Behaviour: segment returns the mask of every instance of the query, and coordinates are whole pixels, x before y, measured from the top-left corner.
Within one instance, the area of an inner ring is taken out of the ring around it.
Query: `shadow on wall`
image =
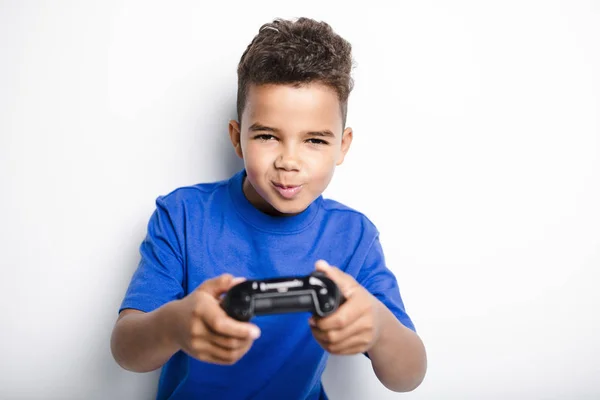
[[[364,355],[340,356],[330,355],[327,366],[322,377],[323,386],[329,398],[334,399],[357,400],[361,399],[380,398],[373,395],[372,384],[374,383],[365,378],[374,375],[371,368],[370,362]]]
[[[217,117],[211,116],[201,112],[198,115],[198,122],[194,131],[192,141],[194,148],[189,150],[193,152],[190,158],[192,163],[189,167],[193,170],[204,172],[211,172],[206,174],[199,174],[202,176],[201,181],[227,179],[244,167],[243,160],[237,156],[231,143],[228,130],[228,122],[231,120],[237,120],[237,113],[235,105],[236,101],[235,97],[223,98],[221,102],[214,107]]]
[[[117,311],[134,272],[140,260],[139,247],[145,237],[149,215],[138,221],[130,230],[136,233],[131,235],[131,241],[114,254],[115,259],[105,260],[107,264],[118,262],[122,267],[114,278],[114,285],[109,294],[110,300],[105,314],[98,317],[107,322],[100,324],[101,332],[96,331],[91,339],[89,360],[93,360],[93,378],[89,378],[88,384],[68,389],[63,399],[82,398],[94,400],[115,399],[155,399],[160,369],[147,373],[136,373],[124,370],[113,359],[110,348],[110,339],[117,316]],[[206,161],[202,156],[209,155],[211,176],[230,177],[244,167],[243,161],[236,155],[229,138],[227,124],[230,119],[238,119],[235,107],[235,99],[223,99],[222,104],[216,108],[218,117],[209,118],[204,115],[199,115],[199,122],[193,134],[199,139],[193,141],[193,149],[182,149],[182,153],[189,150],[195,153],[189,168],[207,168]],[[85,392],[77,394],[73,390]]]
[[[231,176],[242,169],[244,166],[243,160],[238,157],[235,152],[232,145],[227,130],[226,139],[226,144],[225,148],[219,148],[218,151],[222,151],[225,156],[223,158],[223,164],[222,166],[224,171],[227,175],[225,176]],[[227,102],[227,113],[222,113],[228,117],[225,121],[228,123],[230,119],[231,120],[238,120],[237,115],[236,101],[236,97],[234,97]]]
[[[94,370],[92,371],[93,381],[83,387],[84,392],[76,396],[71,392],[60,398],[69,399],[77,398],[94,400],[115,399],[152,399],[156,397],[157,386],[160,370],[147,373],[135,373],[122,369],[113,358],[110,347],[110,340],[114,324],[118,316],[117,312],[131,278],[140,260],[139,248],[146,234],[148,220],[141,218],[131,230],[136,233],[131,235],[132,241],[121,248],[115,256],[123,267],[119,269],[119,274],[116,278],[114,287],[111,291],[111,301],[103,319],[108,322],[99,328],[100,332],[96,331],[90,349],[93,349],[93,354],[90,358],[94,360]],[[113,259],[106,262],[115,262]]]

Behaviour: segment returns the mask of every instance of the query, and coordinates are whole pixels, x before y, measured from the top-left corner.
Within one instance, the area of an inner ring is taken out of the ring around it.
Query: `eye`
[[[321,139],[311,138],[312,139],[308,139],[307,141],[312,144],[322,145],[326,145],[330,144],[326,141]]]
[[[276,137],[272,135],[266,134],[259,134],[254,137],[254,139],[262,141],[276,140]]]

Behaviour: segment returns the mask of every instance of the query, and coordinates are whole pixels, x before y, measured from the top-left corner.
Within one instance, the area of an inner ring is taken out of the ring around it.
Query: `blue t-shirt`
[[[403,325],[414,330],[414,325],[405,311],[395,276],[386,266],[376,227],[364,215],[337,202],[319,197],[303,212],[295,216],[275,217],[259,211],[246,198],[241,189],[245,173],[244,169],[227,180],[179,188],[156,200],[157,207],[149,221],[147,235],[140,247],[141,261],[133,276],[120,309],[130,308],[150,312],[170,301],[183,298],[207,279],[226,273],[252,279],[311,274],[317,260],[324,259],[352,276],[391,310]],[[261,328],[261,336],[238,362],[228,367],[202,362],[178,351],[162,368],[156,399],[277,399],[327,399],[320,380],[328,355],[313,338],[308,322],[309,313],[291,313],[256,317],[251,321]]]

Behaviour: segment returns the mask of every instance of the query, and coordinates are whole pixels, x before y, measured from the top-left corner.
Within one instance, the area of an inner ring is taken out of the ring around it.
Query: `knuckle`
[[[335,340],[337,336],[335,332],[333,331],[327,331],[325,335],[325,340],[327,343],[331,343],[335,342]]]
[[[226,281],[232,279],[233,277],[234,276],[229,273],[225,273],[221,275],[220,274],[219,279],[222,281]]]
[[[232,365],[233,363],[232,359],[228,356],[223,357],[221,363],[225,365]]]
[[[236,347],[236,340],[233,338],[226,338],[222,340],[224,346],[232,349]]]
[[[203,327],[201,323],[197,321],[193,321],[190,326],[190,332],[192,336],[193,337],[197,337],[202,335],[203,331]]]
[[[215,320],[214,320],[212,324],[212,328],[216,331],[218,332],[222,332],[224,328],[224,323],[223,319],[219,318]]]
[[[197,338],[193,338],[190,343],[190,347],[191,347],[193,351],[198,353],[202,351],[204,342],[201,339]]]
[[[193,305],[192,312],[193,316],[197,317],[201,317],[202,316],[203,308],[201,300],[200,295],[196,295],[196,300]]]
[[[239,349],[241,350],[237,350],[234,352],[235,358],[236,361],[242,358],[246,352],[245,349]]]
[[[228,351],[226,356],[226,360],[229,365],[233,364],[236,362],[238,358],[236,352],[232,351]]]
[[[213,363],[221,365],[230,365],[228,360],[226,358],[218,356],[213,356]]]

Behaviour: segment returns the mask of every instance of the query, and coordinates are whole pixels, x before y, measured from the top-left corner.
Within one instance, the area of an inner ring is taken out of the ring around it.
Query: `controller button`
[[[321,290],[320,288],[320,294],[322,295],[326,295],[328,292],[326,288],[322,288]]]

